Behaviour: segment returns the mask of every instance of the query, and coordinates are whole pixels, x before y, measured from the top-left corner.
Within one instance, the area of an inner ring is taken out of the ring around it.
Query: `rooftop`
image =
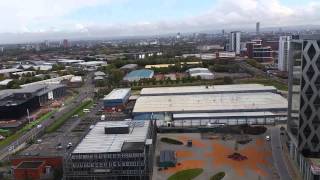
[[[133,78],[133,79],[136,78],[152,78],[153,74],[154,76],[154,71],[152,70],[144,69],[140,69],[142,70],[138,70],[132,71],[125,76],[124,79],[125,80],[129,80]]]
[[[5,86],[10,82],[14,80],[12,79],[6,79],[2,81],[0,81],[0,86]]]
[[[130,88],[127,88],[123,89],[115,89],[103,98],[105,99],[103,100],[109,100],[122,99],[130,93],[131,89]]]
[[[267,112],[238,112],[220,113],[189,113],[177,114],[173,114],[173,118],[176,119],[194,118],[220,118],[229,117],[227,118],[236,117],[259,117],[274,116],[278,116],[278,114],[275,114],[271,112],[265,111]],[[285,114],[284,114],[285,116],[287,115]]]
[[[74,154],[85,153],[99,153],[118,152],[122,152],[122,150],[128,151],[131,147],[137,145],[138,148],[134,148],[138,150],[142,143],[145,143],[147,139],[147,135],[150,121],[115,121],[111,122],[98,122],[95,126],[79,144],[72,153]],[[127,126],[128,124],[130,129],[129,134],[105,134],[105,127],[112,127]]]
[[[44,162],[42,161],[23,161],[25,162],[21,162],[18,166],[17,168],[20,169],[35,169],[42,165]]]
[[[240,84],[238,85],[219,85],[211,86],[205,87],[207,86],[192,86],[172,87],[168,87],[148,88],[144,88],[142,89],[140,94],[143,96],[158,95],[174,95],[195,94],[208,94],[229,93],[236,93],[243,92],[241,93],[258,92],[274,92],[278,89],[272,86],[266,86],[258,84]]]
[[[200,112],[213,112],[217,113],[222,112],[231,112],[254,111],[286,111],[288,107],[287,100],[278,94],[268,93],[240,93],[218,94],[204,94],[182,95],[174,95],[152,96],[141,96],[137,101],[133,111],[135,113],[167,112],[183,112],[187,113]]]
[[[9,69],[0,69],[0,74],[9,73],[11,73],[23,71],[24,70],[13,68]]]
[[[123,66],[119,69],[134,69],[138,67],[138,65],[136,64],[128,64]]]

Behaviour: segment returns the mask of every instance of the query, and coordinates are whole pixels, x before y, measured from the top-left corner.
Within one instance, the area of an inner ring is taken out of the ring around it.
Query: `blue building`
[[[116,112],[123,111],[131,95],[131,89],[129,88],[125,88],[127,89],[115,89],[107,95],[104,98],[104,107],[105,111],[109,112],[118,111]]]
[[[149,79],[153,78],[154,74],[154,71],[153,70],[143,69],[141,70],[136,70],[129,73],[125,76],[123,80],[131,82],[138,81],[140,81],[142,79]]]

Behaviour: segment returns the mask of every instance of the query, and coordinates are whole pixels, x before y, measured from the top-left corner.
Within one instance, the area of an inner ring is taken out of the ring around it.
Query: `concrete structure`
[[[320,118],[319,113],[320,96],[319,91],[320,85],[320,36],[312,35],[314,36],[307,36],[295,37],[290,41],[289,56],[289,107],[287,131],[288,133],[288,141],[287,143],[291,158],[296,164],[302,175],[304,180],[316,180],[320,179],[320,130],[319,132]]]
[[[115,111],[117,112],[122,111],[124,110],[126,105],[128,102],[131,95],[131,89],[127,88],[128,89],[115,89],[106,96],[104,98],[104,107],[105,111],[109,112],[113,112]]]
[[[229,42],[229,51],[234,52],[238,55],[240,54],[240,49],[241,51],[240,47],[241,41],[241,32],[237,31],[233,31],[235,32],[231,32]]]
[[[266,86],[258,84],[239,84],[237,85],[226,85],[204,86],[191,86],[173,87],[169,87],[147,88],[143,88],[141,91],[140,95],[143,96],[154,96],[173,95],[183,95],[204,94],[216,94],[237,93],[252,93],[265,92],[276,93],[277,91],[276,87],[270,86]]]
[[[260,22],[257,22],[256,25],[256,35],[260,35]]]
[[[6,79],[2,81],[0,81],[0,86],[7,86],[9,82],[13,81],[13,79]]]
[[[143,69],[141,70],[136,70],[129,73],[122,79],[125,81],[133,82],[136,81],[140,81],[142,79],[149,79],[153,78],[154,75],[154,71],[153,70]]]
[[[23,70],[15,68],[11,68],[13,69],[0,69],[0,75],[4,76],[5,77],[10,77],[11,74],[16,72],[20,72],[23,71]]]
[[[136,64],[127,64],[123,66],[119,69],[127,71],[134,70],[139,66]]]
[[[278,121],[286,121],[287,103],[286,99],[279,95],[274,93],[277,90],[273,87],[268,87],[252,84],[254,85],[228,85],[208,87],[202,86],[186,87],[152,88],[142,89],[141,95],[137,100],[133,112],[135,120],[158,119],[157,124],[162,126],[169,122],[171,125],[180,126],[205,126],[209,123],[218,124],[220,123],[225,124],[272,124]]]
[[[269,46],[263,46],[262,42],[263,41],[259,39],[255,39],[250,42],[247,42],[246,45],[247,52],[246,53],[249,58],[254,59],[260,62],[269,62],[273,60],[273,53],[274,53],[271,47]]]
[[[64,176],[67,180],[102,179],[120,179],[130,179],[151,180],[153,163],[154,146],[156,134],[153,121],[116,121],[112,122],[99,122],[93,128],[66,159]]]
[[[204,68],[192,68],[186,71],[188,72],[190,77],[200,77],[201,79],[205,79],[209,80],[210,79],[214,79],[214,75],[213,73],[208,70],[210,69]]]
[[[289,59],[289,55],[290,43],[291,37],[289,36],[281,36],[279,40],[279,44],[278,59],[278,70],[283,71],[288,71],[289,63],[288,64]]]
[[[106,76],[106,74],[104,72],[98,71],[94,73],[94,76]]]
[[[27,111],[32,112],[37,109],[41,106],[45,105],[49,101],[63,97],[65,93],[65,85],[51,85],[38,85],[28,86],[21,89],[12,89],[4,90],[0,91],[0,118],[7,120],[18,119],[24,116],[27,116]]]
[[[67,76],[63,76],[55,78],[48,79],[40,81],[35,82],[22,85],[21,86],[21,87],[25,87],[39,85],[45,85],[56,84],[60,84],[64,81],[70,81],[74,75],[65,75]]]

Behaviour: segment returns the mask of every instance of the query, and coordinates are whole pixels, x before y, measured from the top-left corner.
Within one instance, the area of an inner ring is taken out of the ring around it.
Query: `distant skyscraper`
[[[181,37],[181,33],[179,32],[178,34],[177,32],[176,39],[180,39]]]
[[[278,70],[283,71],[288,71],[289,52],[291,36],[281,36],[279,40],[279,47],[278,66]]]
[[[257,22],[256,25],[256,34],[259,35],[260,33],[260,22]]]
[[[67,39],[64,39],[63,42],[63,46],[65,49],[69,47],[69,43]]]
[[[231,32],[229,42],[229,51],[234,52],[238,55],[240,54],[241,48],[241,32],[237,31],[233,31],[235,32]]]
[[[223,29],[222,31],[222,35],[225,35],[225,30]]]
[[[308,180],[315,180],[320,179],[319,159],[320,155],[320,36],[312,35],[310,36],[292,37],[289,49],[289,75],[288,118],[287,130],[288,134],[288,140],[287,144],[290,152],[290,156],[300,170],[303,179]]]

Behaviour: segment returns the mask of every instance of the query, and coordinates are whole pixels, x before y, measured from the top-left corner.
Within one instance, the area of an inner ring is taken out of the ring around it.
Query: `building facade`
[[[291,37],[289,36],[281,36],[279,40],[279,44],[278,59],[278,70],[283,71],[288,71],[288,61],[289,55],[290,41]]]
[[[65,160],[64,169],[64,176],[66,180],[151,180],[152,178],[153,160],[156,136],[155,124],[154,121],[118,121],[116,122],[103,122],[97,123],[93,129],[89,133]]]
[[[241,50],[241,32],[237,31],[233,31],[235,32],[231,32],[229,42],[229,51],[234,52],[238,55],[240,54]]]
[[[287,126],[288,134],[288,140],[287,145],[292,159],[296,164],[301,172],[303,179],[310,180],[319,180],[320,178],[320,129],[320,69],[320,36],[302,36],[300,37],[293,37],[293,39],[290,43],[289,54],[289,93],[288,122]]]

